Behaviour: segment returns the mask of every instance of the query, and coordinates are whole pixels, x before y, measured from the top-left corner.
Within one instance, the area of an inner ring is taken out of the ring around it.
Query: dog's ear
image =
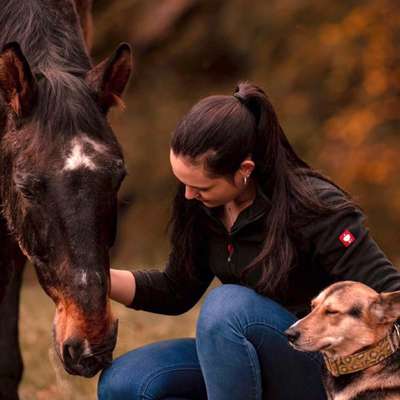
[[[370,312],[373,318],[380,324],[388,324],[393,322],[400,318],[400,291],[396,291],[394,292],[382,293],[378,295],[377,299],[371,304],[370,308]]]

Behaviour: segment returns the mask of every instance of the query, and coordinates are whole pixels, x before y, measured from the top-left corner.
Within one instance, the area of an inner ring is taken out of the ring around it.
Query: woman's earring
[[[243,179],[244,185],[247,185],[248,176],[244,176]]]

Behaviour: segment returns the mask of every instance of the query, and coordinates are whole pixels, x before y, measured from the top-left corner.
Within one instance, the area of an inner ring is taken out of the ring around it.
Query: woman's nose
[[[189,200],[193,199],[198,197],[198,191],[197,191],[189,186],[185,186],[185,198]]]

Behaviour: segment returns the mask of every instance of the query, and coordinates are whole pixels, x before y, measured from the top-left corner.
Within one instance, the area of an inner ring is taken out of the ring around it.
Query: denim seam
[[[252,322],[245,325],[244,326],[243,328],[244,332],[250,327],[256,325],[261,325],[267,327],[272,330],[279,334],[281,337],[286,338],[286,337],[281,331],[277,329],[273,326],[269,324],[262,321],[258,322]],[[303,352],[303,354],[313,361],[319,366],[317,367],[321,367],[321,363],[309,352]]]
[[[139,396],[144,400],[153,400],[149,397],[148,397],[146,393],[145,393],[150,385],[155,379],[164,374],[173,371],[188,371],[186,370],[198,371],[201,375],[201,370],[196,366],[192,366],[194,365],[186,366],[182,365],[178,367],[167,367],[162,370],[157,372],[152,375],[149,376],[146,380],[140,387],[139,392]]]
[[[257,394],[257,385],[263,385],[259,381],[257,371],[258,369],[255,361],[253,355],[252,355],[250,350],[250,346],[253,346],[251,342],[246,338],[245,339],[245,346],[248,356],[250,360],[250,365],[252,370],[252,374],[254,382],[253,390],[254,394],[254,399],[258,399]],[[256,353],[255,349],[254,350]]]

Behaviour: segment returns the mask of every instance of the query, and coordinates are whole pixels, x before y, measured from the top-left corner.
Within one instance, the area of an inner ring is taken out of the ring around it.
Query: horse
[[[0,283],[0,397],[4,400],[18,400],[17,392],[23,369],[18,340],[18,307],[22,270],[27,258],[34,266],[41,286],[54,303],[56,310],[53,325],[54,348],[66,372],[90,378],[111,362],[117,334],[117,320],[112,314],[108,295],[110,286],[109,269],[109,251],[115,239],[117,211],[117,193],[126,173],[122,150],[107,120],[107,113],[111,107],[122,103],[121,97],[132,72],[132,55],[130,45],[121,43],[112,55],[95,66],[92,65],[84,39],[90,40],[90,26],[81,28],[80,21],[90,22],[87,6],[91,1],[57,0],[2,0],[0,11]]]

